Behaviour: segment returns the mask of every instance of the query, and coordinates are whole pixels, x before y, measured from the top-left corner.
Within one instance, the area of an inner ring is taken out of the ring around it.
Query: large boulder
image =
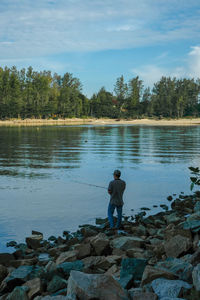
[[[34,250],[41,247],[41,242],[43,239],[43,235],[41,234],[32,234],[31,236],[27,237],[26,238],[26,243],[28,247],[29,248],[34,249]]]
[[[122,288],[118,282],[111,276],[107,275],[95,274],[86,274],[81,272],[73,271],[70,273],[70,277],[68,283],[67,299],[72,300],[77,300],[75,299],[84,300],[88,300],[97,299],[106,300],[110,299],[115,300],[128,300],[127,294]]]
[[[13,255],[14,254],[6,253],[0,253],[0,264],[8,267],[9,265],[10,267],[10,262],[15,259]]]
[[[175,258],[167,258],[166,260],[158,262],[155,267],[172,273],[177,276],[178,276],[178,279],[189,282],[192,282],[192,274],[193,266],[188,262],[181,259]],[[169,278],[167,279],[171,279],[173,278]]]
[[[131,288],[133,285],[135,280],[141,280],[145,268],[147,264],[147,260],[143,259],[131,258],[124,258],[126,259],[122,259],[120,277],[120,284],[121,284],[123,288]]]
[[[111,255],[109,256],[91,256],[86,258],[82,260],[84,264],[85,268],[85,271],[86,269],[88,273],[91,270],[95,270],[99,269],[104,270],[104,271],[109,269],[112,265],[117,264],[121,261],[121,257],[116,255]]]
[[[157,295],[159,298],[160,299],[164,298],[165,297],[173,298],[177,298],[182,295],[180,295],[183,288],[186,289],[191,289],[192,287],[191,285],[186,282],[179,280],[170,280],[163,278],[158,278],[153,281],[151,285],[153,289],[153,290]]]
[[[2,265],[0,265],[0,285],[2,281],[8,274],[8,271],[6,267]]]
[[[167,257],[178,257],[182,254],[188,251],[192,246],[192,242],[190,238],[185,237],[181,235],[176,235],[164,243],[164,246]]]
[[[86,257],[90,256],[91,252],[91,247],[90,243],[85,243],[87,244],[78,244],[74,246],[74,250],[77,250],[78,254],[77,252],[77,257],[78,259],[82,259]]]
[[[18,286],[16,287],[15,287],[13,291],[12,290],[12,294],[11,292],[6,299],[9,300],[29,300],[28,296],[27,295],[28,287],[22,286],[23,287],[19,286]]]
[[[59,256],[56,260],[56,264],[58,265],[65,262],[72,262],[77,260],[78,251],[76,250],[71,250],[73,251],[69,251],[61,253]]]
[[[195,268],[194,268],[192,273],[193,283],[194,286],[197,291],[200,291],[200,263],[198,264],[197,264]]]
[[[116,238],[111,241],[111,245],[114,249],[115,248],[123,250],[126,250],[137,247],[142,247],[144,244],[144,240],[140,238],[132,236],[124,236]]]
[[[29,280],[39,277],[44,273],[43,268],[42,268],[38,266],[34,267],[35,266],[20,266],[20,267],[16,269],[9,275],[4,279],[3,284],[3,291],[12,291],[14,287],[15,287],[24,283]]]
[[[109,244],[110,242],[107,236],[103,233],[99,233],[98,235],[91,238],[90,241],[91,246],[94,248],[96,255],[100,255],[104,254],[107,249],[109,248]]]
[[[52,279],[47,286],[47,291],[50,293],[54,293],[59,290],[64,289],[67,287],[67,281],[59,276],[57,275],[55,275]]]
[[[84,263],[80,260],[76,260],[78,261],[71,262],[67,262],[57,265],[56,270],[57,273],[59,273],[64,276],[67,277],[69,276],[71,271],[74,270],[78,271],[82,271],[84,267]]]
[[[23,285],[27,287],[28,287],[28,294],[27,292],[29,299],[32,299],[38,295],[42,292],[42,283],[40,278],[35,278],[33,279],[28,281]]]
[[[143,273],[142,278],[141,284],[142,286],[147,284],[153,281],[154,279],[159,278],[164,278],[172,280],[177,279],[178,279],[178,276],[169,271],[160,269],[152,266],[147,265]]]

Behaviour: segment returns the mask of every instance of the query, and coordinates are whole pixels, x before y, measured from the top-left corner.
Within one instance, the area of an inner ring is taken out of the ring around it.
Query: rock
[[[189,282],[192,282],[192,274],[193,266],[188,262],[183,261],[182,259],[174,258],[168,258],[164,261],[158,262],[155,267],[161,269],[168,271],[172,273],[177,276],[181,280]],[[170,279],[169,277],[168,279]]]
[[[8,271],[6,267],[2,265],[0,265],[0,285],[2,281],[8,274]]]
[[[32,235],[37,235],[42,236],[43,239],[43,233],[42,233],[38,231],[32,230]]]
[[[28,296],[27,295],[28,287],[22,286],[23,287],[19,286],[18,286],[16,287],[15,287],[13,291],[9,295],[7,298],[7,300],[29,300]]]
[[[172,201],[173,199],[173,197],[171,195],[167,197],[168,202],[169,201]]]
[[[140,224],[137,226],[131,227],[131,231],[134,235],[141,236],[145,236],[147,233],[146,227],[141,224]]]
[[[108,218],[103,218],[105,219],[101,218],[96,218],[95,223],[97,224],[95,225],[100,225],[104,224],[108,222]]]
[[[34,249],[34,250],[41,247],[41,242],[43,239],[43,235],[35,234],[36,235],[31,235],[31,236],[26,238],[26,243],[28,247],[29,248]]]
[[[11,242],[7,242],[6,245],[8,247],[16,247],[17,246],[17,242],[15,241],[9,241]]]
[[[199,249],[192,255],[191,256],[189,259],[189,262],[194,266],[196,266],[200,261],[200,249]]]
[[[200,229],[200,220],[188,220],[184,222],[179,225],[184,229],[189,230],[190,230],[195,233],[196,231],[197,233]]]
[[[36,300],[72,300],[70,299],[66,299],[66,296],[60,295],[50,296],[48,295],[43,297],[39,296],[33,299]]]
[[[12,266],[16,268],[20,267],[21,266],[30,266],[35,265],[38,261],[37,257],[33,257],[35,258],[27,259],[21,259],[10,261],[10,266]]]
[[[149,266],[148,264],[144,270],[142,277],[141,286],[146,285],[148,283],[152,282],[154,279],[159,278],[164,278],[172,280],[177,279],[178,279],[178,276],[169,271],[160,269],[155,267]]]
[[[57,265],[61,264],[65,262],[72,262],[77,260],[77,256],[78,252],[77,250],[71,250],[73,251],[69,251],[61,253],[57,259],[56,262]]]
[[[91,269],[89,270],[96,269],[94,270],[98,269],[107,270],[114,264],[116,264],[120,262],[121,261],[121,257],[120,256],[112,255],[110,256],[91,256],[86,258],[82,260],[84,264],[86,270]]]
[[[198,264],[197,264],[195,268],[193,270],[192,274],[193,284],[196,290],[199,291],[200,291],[200,263]]]
[[[52,279],[47,286],[47,291],[50,293],[54,293],[59,290],[64,289],[67,287],[67,281],[59,276],[57,275],[55,275]]]
[[[90,241],[91,246],[94,248],[96,255],[100,255],[104,254],[107,249],[108,249],[110,241],[109,240],[105,234],[104,233],[100,233],[96,236],[91,238]]]
[[[177,257],[182,254],[189,250],[192,246],[192,243],[190,239],[186,237],[180,235],[176,235],[169,240],[164,243],[164,246],[167,257]]]
[[[74,250],[77,250],[78,254],[77,252],[77,257],[78,259],[82,259],[90,255],[91,251],[91,247],[89,243],[85,244],[78,244],[74,246]]]
[[[166,219],[167,224],[172,224],[170,223],[178,224],[181,220],[182,219],[178,216],[177,215],[176,211],[175,213],[170,213],[168,216],[167,213],[165,217],[164,215],[165,221]]]
[[[179,280],[170,280],[162,278],[158,278],[153,281],[151,285],[154,291],[160,299],[165,298],[163,297],[175,298],[179,297],[181,292],[182,288],[187,289],[191,289],[192,287],[191,285],[186,282]]]
[[[42,284],[40,278],[35,278],[33,279],[28,281],[23,285],[29,288],[28,293],[27,293],[29,298],[32,299],[40,294],[41,294],[42,290]]]
[[[200,211],[200,201],[197,201],[194,207],[194,212],[196,212]]]
[[[120,268],[115,264],[111,266],[105,273],[105,275],[111,275],[115,277],[120,277]]]
[[[135,292],[132,298],[130,299],[133,300],[145,300],[143,299],[148,300],[157,300],[158,298],[156,294],[149,292]]]
[[[111,241],[111,245],[113,248],[117,248],[123,250],[127,250],[136,247],[142,247],[144,245],[144,241],[140,238],[137,237],[124,236],[116,238]]]
[[[37,267],[31,266],[20,266],[20,267],[14,270],[9,276],[4,279],[5,285],[6,283],[5,291],[11,291],[14,287],[22,284],[26,282],[27,281],[40,276],[43,272],[43,268],[36,266]]]
[[[69,275],[72,270],[81,271],[83,270],[84,266],[84,265],[83,261],[79,260],[72,262],[66,262],[59,265],[57,265],[56,271],[62,274],[67,277],[68,275],[69,277]]]
[[[97,231],[93,229],[89,226],[88,227],[84,227],[80,229],[81,234],[85,237],[88,237],[97,235],[99,233]]]
[[[47,252],[50,256],[54,257],[58,257],[62,252],[65,252],[69,250],[69,246],[67,245],[61,245],[54,247],[47,250]]]
[[[68,286],[67,299],[76,300],[74,299],[84,300],[88,300],[97,299],[106,300],[110,299],[115,300],[128,300],[128,297],[126,293],[122,288],[118,282],[111,276],[98,274],[87,274],[80,272],[72,271],[68,282]]]
[[[147,263],[147,260],[134,258],[124,258],[126,259],[122,259],[120,277],[120,283],[121,283],[123,287],[129,287],[128,285],[134,280],[141,280],[142,278],[143,273]]]
[[[13,255],[9,253],[0,253],[0,264],[6,266],[6,267],[10,266],[10,261],[14,260],[15,259]]]

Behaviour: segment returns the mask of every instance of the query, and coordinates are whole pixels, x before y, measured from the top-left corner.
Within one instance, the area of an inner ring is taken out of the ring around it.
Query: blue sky
[[[18,69],[32,65],[35,70],[50,70],[61,75],[68,71],[79,78],[83,85],[83,93],[89,97],[103,86],[112,92],[117,77],[124,75],[126,81],[138,75],[144,81],[144,85],[152,87],[154,82],[158,81],[161,76],[192,77],[200,77],[200,0],[194,0],[82,0],[0,0],[0,67],[16,65]]]

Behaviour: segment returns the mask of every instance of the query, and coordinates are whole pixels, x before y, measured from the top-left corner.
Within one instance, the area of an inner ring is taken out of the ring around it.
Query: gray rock
[[[9,295],[7,298],[7,300],[29,300],[28,296],[27,295],[28,287],[21,286],[23,287],[17,286]]]
[[[69,251],[61,253],[59,256],[56,260],[56,264],[58,265],[65,262],[72,262],[77,260],[78,251],[76,250],[71,250],[73,251]]]
[[[164,243],[164,246],[167,257],[177,257],[187,251],[192,247],[192,244],[191,239],[188,238],[180,235],[176,235]]]
[[[28,247],[28,248],[35,249],[42,247],[41,246],[41,242],[43,239],[43,235],[41,234],[36,234],[32,235],[30,237],[26,237],[26,243]]]
[[[144,243],[144,242],[141,238],[135,237],[125,236],[121,236],[123,237],[116,238],[111,241],[111,245],[113,248],[117,248],[123,250],[127,250],[136,247],[141,247]]]
[[[84,267],[84,265],[82,261],[80,260],[78,260],[74,262],[66,262],[61,264],[57,266],[56,271],[64,275],[65,276],[69,276],[71,271],[74,270],[78,271],[82,271]]]
[[[197,291],[200,291],[200,264],[197,264],[195,268],[193,270],[192,274],[193,282],[194,286]]]
[[[65,297],[67,296],[60,295],[52,296],[48,295],[43,297],[41,296],[37,296],[39,297],[34,298],[34,300],[69,300]]]
[[[199,231],[200,229],[200,220],[191,220],[189,221],[190,220],[183,222],[179,225],[184,229],[191,230],[193,233],[194,231],[194,233]]]
[[[38,266],[34,267],[35,266],[20,266],[20,267],[14,270],[9,276],[4,279],[4,283],[6,284],[5,291],[11,291],[14,287],[22,284],[31,279],[38,277],[44,272],[42,268]]]
[[[13,255],[9,253],[0,253],[0,264],[8,267],[9,265],[10,267],[10,261],[11,261],[15,259]]]
[[[160,300],[161,299],[165,297],[174,298],[180,297],[179,296],[182,288],[189,289],[193,288],[192,287],[191,285],[186,282],[179,280],[170,280],[162,278],[157,278],[159,279],[155,279],[151,284],[154,291],[158,296]]]
[[[125,258],[123,259],[122,259],[120,275],[120,284],[125,288],[131,288],[134,280],[141,280],[143,273],[147,263],[147,260],[143,259],[131,258]]]
[[[178,276],[175,274],[174,274],[168,270],[161,269],[147,265],[143,273],[141,284],[142,286],[147,284],[151,282],[157,278],[164,278],[174,280],[174,279],[178,279]]]
[[[110,299],[115,300],[128,300],[127,294],[122,288],[118,282],[111,276],[98,274],[87,274],[80,272],[72,271],[68,282],[68,286],[67,299],[72,300],[78,299],[81,300],[88,300],[97,299],[106,300]]]
[[[155,267],[157,267],[160,269],[166,270],[172,273],[177,276],[178,276],[178,279],[192,283],[192,273],[193,267],[190,263],[177,258],[168,258],[164,261],[161,261],[157,263]]]
[[[136,292],[131,299],[134,300],[145,300],[143,299],[148,300],[157,300],[158,298],[156,294],[149,292]]]
[[[7,276],[8,272],[7,268],[5,266],[1,265],[0,266],[0,285],[2,281],[6,276]]]
[[[33,279],[28,281],[23,285],[27,287],[28,287],[29,291],[28,289],[28,296],[31,300],[32,299],[38,295],[42,292],[42,284],[40,278],[35,278]]]
[[[58,291],[58,290],[65,289],[67,286],[67,281],[59,276],[55,275],[49,283],[47,287],[47,291],[50,293],[54,293]]]
[[[100,255],[104,254],[104,253],[109,246],[110,241],[109,240],[105,234],[104,233],[100,233],[96,236],[91,238],[90,241],[91,246],[94,248],[96,255]]]
[[[200,211],[200,201],[197,201],[194,207],[194,212],[196,212]]]

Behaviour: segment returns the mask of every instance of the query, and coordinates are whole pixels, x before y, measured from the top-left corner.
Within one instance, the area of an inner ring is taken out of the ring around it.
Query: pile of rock
[[[107,219],[96,219],[97,226],[89,225],[80,226],[80,230],[72,234],[66,231],[63,232],[63,237],[51,237],[46,241],[41,232],[33,231],[31,236],[26,238],[26,244],[18,244],[13,241],[8,245],[16,248],[12,254],[6,253],[0,253],[0,300],[26,300],[30,299],[39,300],[65,300],[93,300],[97,299],[104,300],[149,300],[190,299],[195,300],[200,299],[200,244],[199,240],[200,222],[200,196],[198,192],[193,195],[178,198],[172,202],[170,211],[163,207],[165,211],[146,217],[142,214],[133,219],[126,217],[123,224],[125,231],[119,232],[109,231]]]

